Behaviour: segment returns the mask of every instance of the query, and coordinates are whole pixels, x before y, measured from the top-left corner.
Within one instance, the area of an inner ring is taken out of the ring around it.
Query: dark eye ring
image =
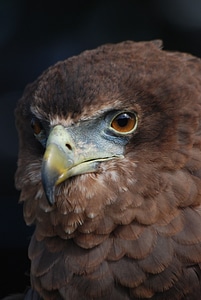
[[[122,133],[124,134],[132,132],[135,128],[136,130],[137,122],[137,117],[135,113],[127,112],[123,112],[118,114],[112,119],[111,126],[114,130],[120,133]]]

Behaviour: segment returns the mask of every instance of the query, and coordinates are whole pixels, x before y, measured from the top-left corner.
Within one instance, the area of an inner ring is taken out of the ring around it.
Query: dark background
[[[27,248],[33,228],[26,226],[23,220],[22,205],[18,204],[19,192],[14,189],[14,175],[16,168],[18,145],[14,119],[14,109],[27,83],[32,82],[45,69],[56,62],[77,54],[84,50],[93,48],[104,43],[119,42],[125,40],[141,40],[162,39],[164,43],[164,49],[189,52],[201,58],[201,0],[146,0],[100,1],[90,0],[57,1],[29,0],[0,0],[0,134],[0,159],[1,163],[0,194],[0,270],[1,274],[0,287],[0,298],[11,293],[23,291],[29,283],[28,277],[29,263],[27,256]]]

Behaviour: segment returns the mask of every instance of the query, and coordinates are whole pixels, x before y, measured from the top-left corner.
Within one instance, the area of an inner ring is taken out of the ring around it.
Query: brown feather
[[[24,217],[27,224],[34,224],[36,228],[29,247],[29,255],[31,262],[31,284],[35,294],[45,300],[93,300],[134,300],[141,299],[164,300],[197,300],[201,298],[201,65],[200,59],[184,53],[162,51],[160,42],[126,42],[104,45],[58,63],[47,70],[33,83],[27,86],[16,108],[16,124],[19,134],[19,151],[18,168],[16,174],[16,187],[21,190],[20,200],[24,206]],[[136,130],[127,135],[122,158],[108,160],[101,163],[97,172],[79,175],[66,180],[55,187],[55,204],[51,206],[47,201],[41,181],[41,166],[45,149],[35,137],[30,124],[34,114],[48,129],[59,124],[65,127],[80,126],[88,120],[104,120],[105,113],[113,111],[131,111],[137,114],[138,121]]]

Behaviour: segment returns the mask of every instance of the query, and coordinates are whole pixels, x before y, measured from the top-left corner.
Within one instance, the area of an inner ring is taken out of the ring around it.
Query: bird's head
[[[82,223],[84,219],[94,216],[101,211],[100,215],[106,214],[114,219],[111,223],[128,223],[135,219],[144,224],[155,222],[163,208],[157,209],[163,202],[154,199],[169,186],[170,174],[188,165],[193,169],[200,168],[191,158],[194,141],[193,133],[198,129],[199,109],[197,108],[198,94],[197,90],[199,77],[192,75],[199,71],[191,56],[174,54],[162,51],[156,42],[125,42],[115,45],[106,45],[58,63],[46,71],[33,83],[27,87],[16,109],[16,122],[19,134],[19,150],[18,169],[16,175],[16,187],[22,190],[21,200],[25,201],[25,217],[30,224],[39,212],[37,206],[46,212],[51,211],[57,207],[63,215],[72,212],[79,214],[76,221]],[[70,214],[67,221],[70,223]],[[149,214],[148,220],[145,213]]]

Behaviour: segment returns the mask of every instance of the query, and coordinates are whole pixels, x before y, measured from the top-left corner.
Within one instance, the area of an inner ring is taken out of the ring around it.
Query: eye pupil
[[[115,117],[112,121],[111,123],[111,127],[116,131],[122,133],[128,133],[134,129],[136,125],[136,115],[133,113],[121,113]]]
[[[116,122],[117,120],[118,126],[123,127],[124,127],[128,124],[129,120],[128,116],[129,117],[127,114],[123,114],[119,116],[118,115]]]

